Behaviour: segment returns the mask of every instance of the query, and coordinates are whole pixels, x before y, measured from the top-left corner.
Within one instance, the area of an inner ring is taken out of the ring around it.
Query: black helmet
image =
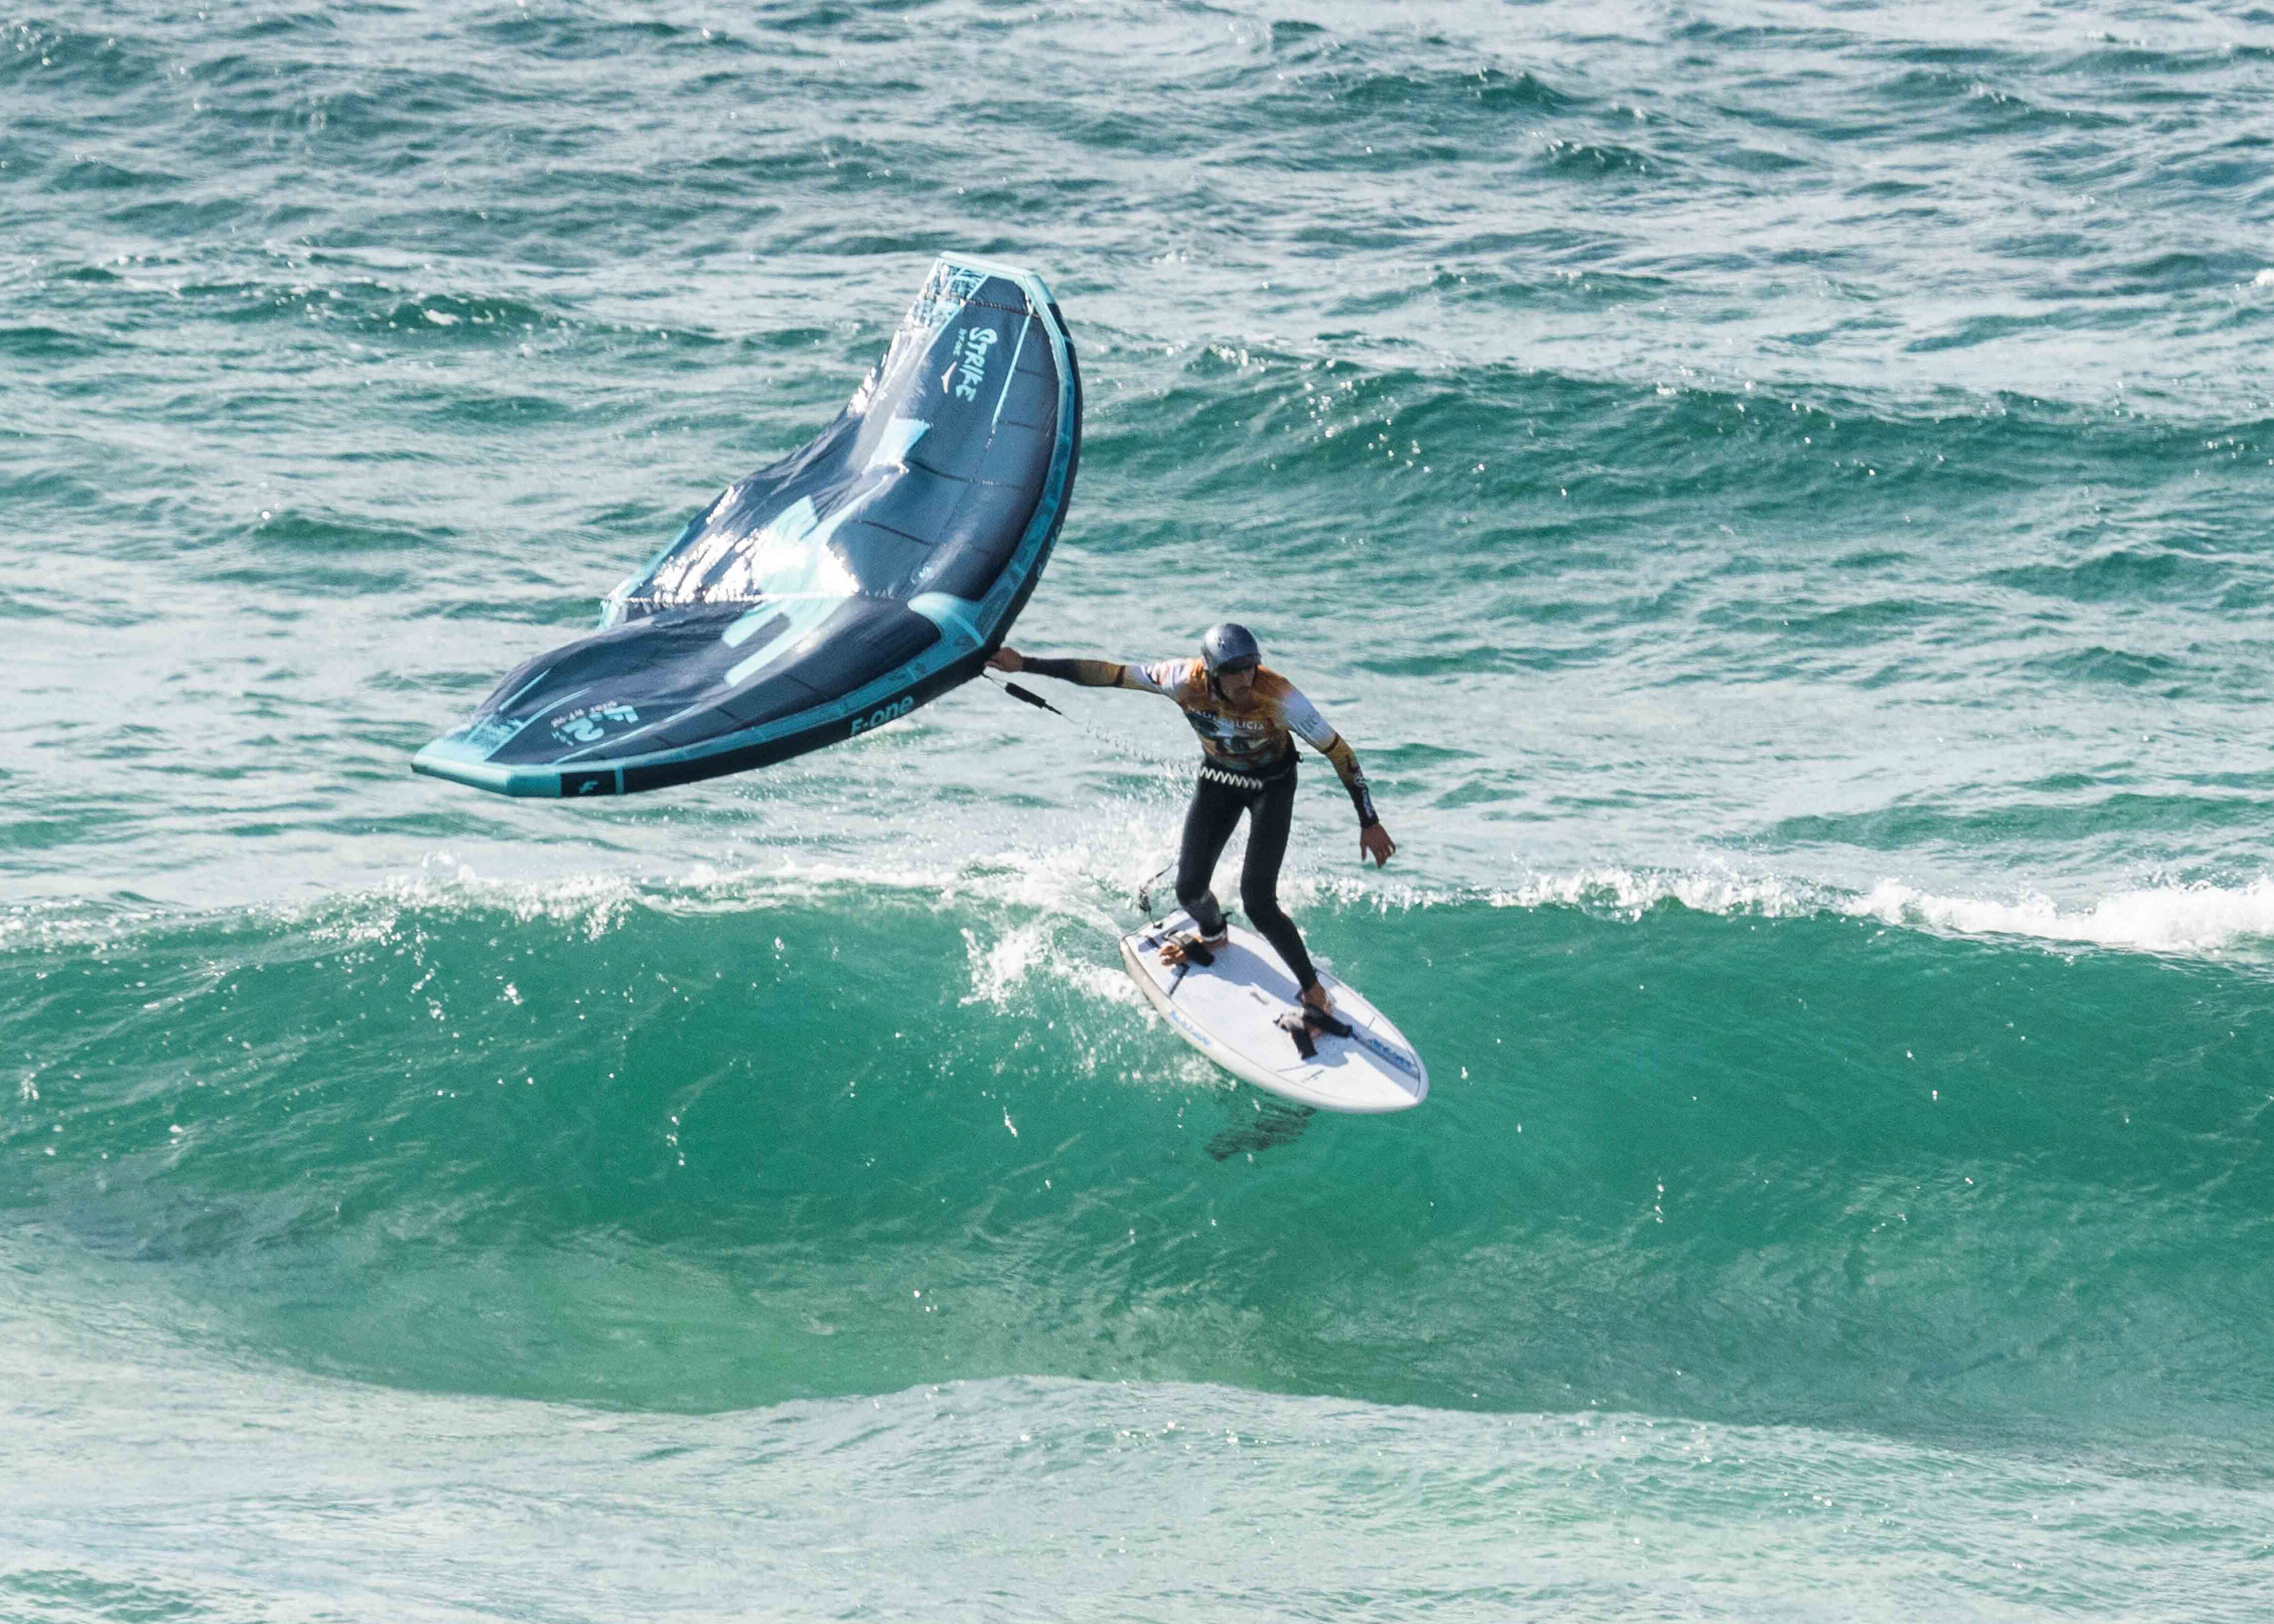
[[[1242,625],[1227,622],[1212,627],[1203,636],[1201,653],[1211,678],[1227,670],[1236,670],[1261,665],[1260,647],[1254,635]]]

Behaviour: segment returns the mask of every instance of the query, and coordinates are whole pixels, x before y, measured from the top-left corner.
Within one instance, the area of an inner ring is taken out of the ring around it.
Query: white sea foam
[[[1895,925],[1969,935],[1998,935],[2162,952],[2211,955],[2274,939],[2274,877],[2263,876],[2241,886],[2165,885],[2120,891],[2082,906],[2064,907],[2040,895],[2009,901],[1935,895],[1894,881],[1883,881],[1842,910]]]
[[[1158,808],[1133,807],[1109,820],[1077,823],[1051,843],[1001,850],[976,859],[945,850],[878,863],[773,854],[749,866],[709,858],[663,874],[588,873],[524,877],[486,877],[448,851],[432,853],[417,869],[357,893],[259,913],[334,939],[372,943],[416,927],[418,915],[469,908],[501,913],[519,922],[568,924],[596,940],[638,912],[730,914],[794,902],[828,906],[855,895],[974,917],[964,929],[971,979],[967,1002],[1000,1005],[1036,976],[1069,985],[1085,998],[1120,1000],[1132,990],[1097,944],[1133,923],[1133,895],[1173,846],[1174,820]],[[1318,910],[1395,912],[1443,907],[1570,909],[1634,922],[1668,906],[1714,916],[1765,919],[1845,917],[1941,935],[2022,938],[2045,944],[2214,957],[2274,945],[2274,874],[2233,884],[2158,883],[2059,899],[2029,890],[1937,891],[1890,876],[1858,890],[1717,861],[1677,868],[1597,863],[1494,885],[1420,884],[1310,867],[1298,856],[1282,879],[1281,894],[1297,916]],[[0,949],[91,935],[129,936],[180,914],[33,906],[0,911]],[[1166,881],[1154,886],[1156,907],[1168,906]]]
[[[581,874],[538,879],[502,879],[483,876],[448,851],[428,854],[417,874],[395,876],[358,898],[317,905],[313,911],[320,935],[328,930],[349,941],[379,940],[395,933],[407,913],[471,905],[503,912],[521,924],[546,921],[576,924],[590,940],[606,935],[640,899],[641,887],[630,877],[620,875]],[[307,909],[281,910],[305,914]]]
[[[969,964],[972,990],[960,1000],[965,1005],[984,1002],[1000,1009],[1005,1004],[1011,993],[1027,980],[1030,974],[1050,958],[1050,932],[1045,924],[1015,925],[990,942],[985,942],[968,926],[961,930]]]
[[[2067,904],[2032,891],[2005,896],[1942,895],[1889,877],[1860,892],[1771,874],[1745,874],[1719,868],[1655,871],[1605,865],[1562,875],[1533,875],[1515,886],[1493,889],[1483,898],[1495,907],[1570,907],[1634,921],[1667,904],[1722,916],[1792,918],[1826,914],[1878,921],[1888,926],[1952,935],[2023,937],[2054,944],[2084,944],[2135,951],[2213,956],[2274,941],[2274,876],[2263,875],[2240,885],[2157,883]],[[1460,900],[1457,896],[1417,894],[1404,900],[1412,906]]]
[[[1486,899],[1497,907],[1571,906],[1636,918],[1659,906],[1673,902],[1690,910],[1723,915],[1796,917],[1824,911],[1826,893],[1819,888],[1773,875],[1740,873],[1719,868],[1681,871],[1640,871],[1605,865],[1561,876],[1534,875],[1517,885],[1487,891]]]

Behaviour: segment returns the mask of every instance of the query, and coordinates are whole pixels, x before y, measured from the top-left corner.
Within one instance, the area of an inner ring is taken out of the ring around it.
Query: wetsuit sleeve
[[[1124,688],[1175,699],[1191,675],[1190,667],[1197,662],[1174,659],[1149,664],[1126,664],[1088,659],[1035,658],[1023,658],[1020,671],[1088,686]]]
[[[1176,700],[1193,677],[1194,666],[1199,663],[1189,659],[1171,659],[1146,665],[1133,664],[1124,667],[1120,685]]]
[[[1329,758],[1352,800],[1362,829],[1380,822],[1369,788],[1353,750],[1299,690],[1290,688],[1282,703],[1282,718],[1287,728]]]
[[[1082,686],[1108,687],[1126,686],[1125,674],[1129,668],[1116,663],[1091,659],[1032,658],[1022,658],[1020,671],[1071,682]]]

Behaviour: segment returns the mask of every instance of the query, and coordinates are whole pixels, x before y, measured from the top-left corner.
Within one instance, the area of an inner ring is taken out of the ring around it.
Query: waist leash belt
[[[1277,1018],[1276,1024],[1291,1038],[1300,1058],[1308,1061],[1316,1057],[1316,1047],[1313,1034],[1321,1032],[1346,1039],[1353,1035],[1350,1025],[1306,1004],[1299,1012],[1291,1011]]]

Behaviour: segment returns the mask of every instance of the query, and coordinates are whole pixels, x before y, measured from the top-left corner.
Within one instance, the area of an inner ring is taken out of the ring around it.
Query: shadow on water
[[[1235,1122],[1217,1132],[1207,1142],[1206,1154],[1219,1162],[1243,1153],[1251,1154],[1293,1142],[1300,1137],[1316,1111],[1310,1107],[1244,1092],[1234,1099],[1231,1109],[1237,1113],[1244,1098],[1253,1115],[1250,1120]]]

